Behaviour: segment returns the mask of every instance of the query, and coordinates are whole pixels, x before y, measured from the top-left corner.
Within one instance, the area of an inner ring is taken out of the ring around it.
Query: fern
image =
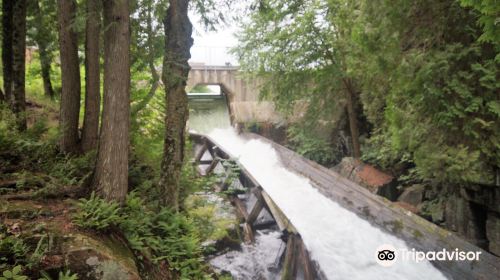
[[[118,225],[122,219],[120,216],[120,208],[118,203],[114,202],[108,202],[105,200],[95,196],[93,191],[89,199],[80,199],[78,204],[79,210],[75,216],[74,214],[73,221],[74,223],[83,228],[99,230],[105,230],[111,227],[111,226]]]

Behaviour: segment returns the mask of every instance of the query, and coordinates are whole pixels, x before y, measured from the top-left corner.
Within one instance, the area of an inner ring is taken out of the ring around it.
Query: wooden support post
[[[206,140],[205,143],[207,147],[207,149],[212,157],[213,158],[217,157],[216,156],[216,154],[214,152],[214,147],[215,145],[208,140]]]
[[[265,203],[264,198],[263,200],[262,196],[257,196],[257,199],[253,208],[248,216],[247,221],[248,224],[252,225],[255,221],[264,207]]]
[[[210,174],[216,167],[219,162],[219,159],[218,158],[214,158],[209,167],[206,169],[205,174],[206,175]]]
[[[248,214],[247,211],[245,204],[239,198],[235,196],[236,197],[232,197],[232,201],[238,211],[239,217],[240,215],[241,220],[246,221],[247,221]]]
[[[291,280],[296,278],[297,269],[296,264],[296,248],[297,236],[294,234],[290,234],[288,237],[287,245],[285,255],[285,259],[282,274],[281,280]]]
[[[247,223],[245,223],[243,224],[244,240],[246,244],[251,244],[255,242],[255,239],[251,225]]]
[[[304,280],[313,280],[315,279],[315,275],[313,266],[308,252],[302,239],[300,238],[298,242],[298,246],[300,254],[300,263],[302,264],[304,276]]]
[[[195,154],[194,161],[195,164],[198,164],[206,151],[207,151],[207,145],[205,144],[203,144],[200,150]]]

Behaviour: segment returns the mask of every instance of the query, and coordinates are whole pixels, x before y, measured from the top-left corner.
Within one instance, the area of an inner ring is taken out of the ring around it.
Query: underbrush
[[[22,280],[29,279],[27,275],[33,276],[38,275],[42,277],[36,279],[43,280],[52,280],[49,274],[44,271],[40,271],[40,266],[44,256],[50,249],[51,245],[50,238],[43,234],[38,241],[34,244],[29,240],[28,236],[20,234],[0,224],[0,269],[1,273],[0,280],[5,280],[9,279],[18,280]],[[57,279],[60,280],[78,280],[77,274],[73,274],[69,271],[59,271]]]
[[[207,231],[199,225],[208,224],[201,220],[211,218],[201,214],[195,217],[187,211],[175,212],[160,205],[158,186],[159,178],[159,149],[148,149],[143,145],[133,143],[129,173],[129,192],[124,205],[105,201],[94,194],[87,198],[80,199],[76,212],[73,217],[73,222],[81,228],[99,232],[103,234],[119,233],[125,237],[127,245],[134,251],[138,267],[145,274],[147,264],[160,265],[165,264],[179,279],[210,279],[215,276],[205,262],[201,242],[202,237]],[[95,159],[95,152],[80,156],[68,156],[60,153],[57,144],[59,136],[50,125],[45,118],[40,118],[24,132],[18,132],[15,128],[15,116],[7,109],[0,106],[0,183],[13,181],[14,185],[0,186],[0,195],[22,192],[33,194],[33,199],[42,199],[49,193],[57,193],[57,190],[68,186],[77,188],[91,175]],[[46,249],[43,244],[32,248],[21,238],[6,232],[0,235],[0,271],[6,271],[5,279],[24,279],[25,275],[38,275],[30,273],[38,267],[34,256],[43,257]],[[199,178],[190,163],[186,162],[181,179],[180,199],[183,200],[194,192],[207,189],[215,183],[217,178]],[[153,143],[156,148],[161,147],[160,137],[155,137],[141,143]],[[62,271],[58,279],[76,279],[74,275]]]
[[[118,229],[123,233],[127,240],[130,248],[134,250],[136,257],[140,260],[146,258],[156,266],[166,259],[170,268],[182,279],[208,279],[208,269],[204,262],[200,243],[200,239],[192,221],[183,214],[174,212],[167,208],[156,210],[151,209],[146,201],[134,191],[128,194],[125,205],[121,207],[116,203],[106,201],[93,195],[88,199],[81,199],[79,203],[79,211],[74,218],[74,223],[83,228],[104,232]]]
[[[10,111],[4,107],[0,107],[0,179],[15,179],[19,182],[29,182],[29,180],[22,180],[29,177],[42,183],[40,187],[50,186],[77,185],[92,171],[92,167],[96,153],[89,153],[80,157],[71,156],[60,154],[57,147],[58,133],[51,133],[46,119],[42,118],[38,120],[24,132],[20,132],[15,129],[15,117]],[[22,183],[19,187],[23,187]]]

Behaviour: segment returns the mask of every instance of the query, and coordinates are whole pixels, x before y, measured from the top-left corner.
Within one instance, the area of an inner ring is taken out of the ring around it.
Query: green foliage
[[[61,271],[59,272],[57,280],[78,280],[78,275],[76,274],[72,274],[71,271],[68,270],[64,272]],[[50,275],[43,271],[41,273],[43,277],[38,280],[52,280],[54,279],[50,277]]]
[[[363,5],[356,36],[358,47],[357,55],[361,62],[356,64],[364,89],[362,99],[368,118],[374,124],[376,131],[365,150],[371,153],[364,158],[383,166],[403,164],[415,170],[409,173],[418,178],[443,183],[455,183],[471,182],[492,183],[494,171],[499,166],[500,128],[495,124],[499,117],[497,108],[499,84],[498,80],[499,68],[490,44],[477,41],[482,32],[475,25],[476,12],[461,8],[455,1],[420,1],[413,3],[401,1],[400,5],[383,1],[373,1]]]
[[[479,38],[479,40],[493,43],[500,47],[500,30],[499,26],[500,8],[498,1],[494,0],[460,0],[461,5],[465,7],[471,7],[479,12],[480,16],[479,15],[478,23],[482,26],[483,30],[483,34]]]
[[[122,211],[122,218],[119,226],[123,231],[132,248],[143,256],[147,256],[154,262],[158,262],[163,260],[167,260],[170,266],[180,275],[182,279],[205,279],[205,267],[203,263],[201,248],[196,229],[191,221],[181,214],[177,213],[165,208],[155,211],[148,209],[144,200],[139,197],[136,192],[132,192],[127,197],[126,204]]]
[[[139,258],[146,257],[155,263],[166,260],[171,268],[178,273],[184,279],[204,279],[206,267],[203,263],[202,253],[197,232],[191,220],[182,215],[165,208],[155,209],[150,209],[144,199],[140,198],[136,192],[131,192],[127,196],[125,205],[121,208],[114,202],[108,202],[92,194],[89,199],[81,199],[79,203],[79,209],[73,220],[79,227],[104,231],[114,226],[122,231],[127,239],[129,245],[137,254]]]
[[[213,93],[213,91],[206,85],[197,85],[191,89],[190,92],[195,93]]]
[[[32,269],[38,266],[43,257],[48,250],[49,242],[46,235],[42,235],[34,248],[30,243],[31,240],[25,240],[27,237],[11,233],[2,225],[0,225],[0,270],[7,270],[16,266],[21,266],[29,268],[27,269]]]
[[[250,10],[251,20],[246,23],[239,37],[240,45],[233,51],[239,56],[242,67],[253,75],[264,78],[263,94],[274,101],[279,109],[300,120],[305,129],[289,128],[292,147],[304,155],[321,162],[329,161],[335,150],[327,141],[319,141],[313,130],[327,120],[337,124],[336,116],[344,107],[343,83],[346,79],[353,82],[355,89],[359,89],[363,109],[373,133],[363,148],[365,159],[394,171],[408,180],[429,180],[445,184],[471,182],[492,183],[495,170],[500,167],[499,86],[499,60],[498,1],[464,0],[370,1],[316,0],[312,1],[264,1]]]
[[[73,222],[77,225],[83,228],[99,230],[103,231],[108,229],[119,224],[121,220],[120,211],[120,207],[118,203],[114,202],[108,202],[105,200],[96,196],[93,191],[89,199],[83,198],[79,200],[78,206],[79,210],[73,218]]]
[[[24,264],[27,262],[27,256],[29,252],[29,248],[21,238],[9,234],[3,231],[0,235],[0,268],[4,270],[7,264],[13,265]]]
[[[199,194],[193,194],[184,201],[184,206],[188,215],[192,220],[194,226],[203,242],[212,242],[221,240],[225,238],[231,238],[229,229],[237,227],[238,221],[231,219],[231,216],[227,216],[222,213],[218,213],[220,207],[225,207],[220,197],[216,194],[209,194],[201,193]],[[210,253],[211,247],[204,246],[205,253]],[[226,211],[231,211],[231,209],[226,209]],[[229,207],[233,207],[230,204]],[[239,245],[239,240],[237,242]]]
[[[338,159],[336,155],[334,150],[332,149],[332,145],[320,137],[318,137],[309,130],[304,130],[304,128],[300,126],[291,126],[288,130],[288,135],[290,142],[291,147],[298,153],[307,158],[323,165],[327,165],[331,164],[334,160]]]
[[[17,280],[26,280],[29,278],[20,274],[22,269],[22,268],[19,264],[18,266],[16,266],[11,270],[7,270],[3,271],[2,276],[1,275],[0,280],[6,280],[10,279]]]

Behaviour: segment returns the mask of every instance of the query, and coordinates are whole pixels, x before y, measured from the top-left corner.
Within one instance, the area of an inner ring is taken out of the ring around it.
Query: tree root
[[[11,194],[1,195],[0,198],[7,200],[37,200],[51,198],[71,198],[75,199],[85,197],[89,195],[91,190],[90,186],[92,181],[92,173],[90,173],[84,177],[81,184],[77,186],[71,185],[61,186],[57,186],[53,185],[44,187],[35,191]]]

